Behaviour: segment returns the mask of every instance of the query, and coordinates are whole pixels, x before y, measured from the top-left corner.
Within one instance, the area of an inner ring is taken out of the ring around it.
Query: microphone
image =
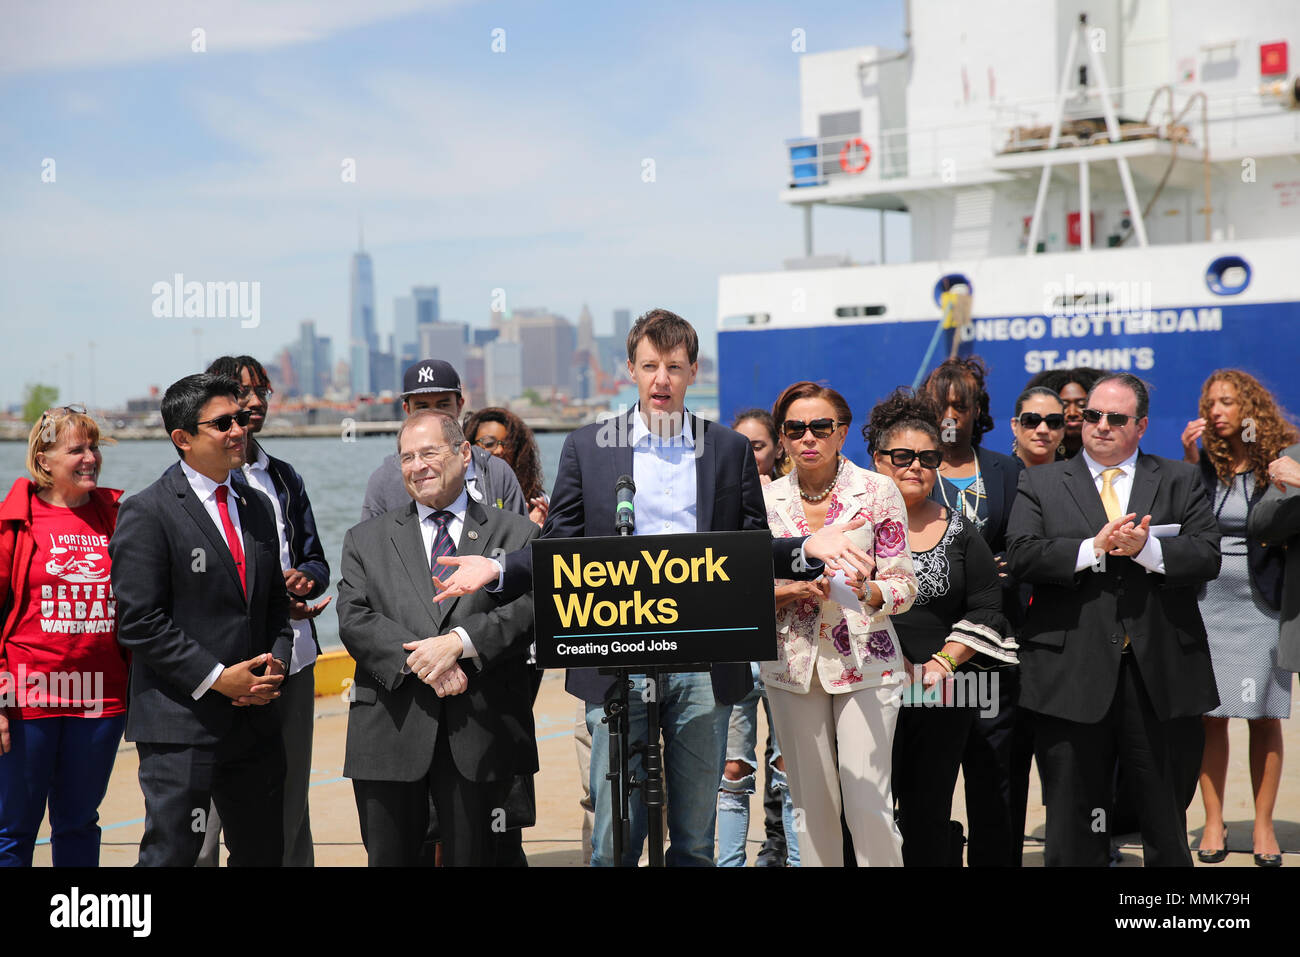
[[[633,501],[636,488],[632,476],[624,475],[618,478],[616,485],[616,517],[615,526],[618,534],[626,536],[634,534],[635,528],[634,506]]]

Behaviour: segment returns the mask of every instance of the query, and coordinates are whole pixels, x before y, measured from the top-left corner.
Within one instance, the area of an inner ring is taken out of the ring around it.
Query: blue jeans
[[[738,780],[721,779],[717,801],[718,867],[743,867],[746,863],[746,843],[749,827],[750,797],[756,790],[757,771],[753,770]],[[763,684],[754,664],[755,688],[741,701],[733,706],[729,721],[726,760],[742,762],[757,770],[757,705],[762,701],[771,730],[772,724]],[[772,762],[769,767],[772,786],[782,793],[782,815],[787,847],[787,866],[799,867],[797,832],[794,826],[793,805],[785,773],[774,764],[781,756],[780,746],[774,731],[770,731],[773,738]]]
[[[709,673],[662,674],[658,694],[664,748],[663,759],[667,791],[667,812],[670,843],[665,855],[666,866],[713,866],[717,783],[724,769],[729,707],[715,704]],[[610,780],[608,726],[602,723],[604,706],[587,704],[586,718],[592,739],[590,789],[595,809],[591,866],[610,866],[614,863]],[[630,811],[630,839],[623,854],[623,866],[636,866],[647,835],[647,814],[641,789],[633,793]],[[642,699],[646,676],[634,674],[629,718],[632,743],[646,740],[646,706]],[[630,759],[629,768],[634,777],[644,777],[640,753]]]
[[[31,866],[37,833],[49,803],[53,866],[93,867],[99,864],[100,834],[97,809],[105,794],[125,724],[125,715],[92,718],[57,716],[36,719],[10,718],[11,751],[0,757],[0,866]]]

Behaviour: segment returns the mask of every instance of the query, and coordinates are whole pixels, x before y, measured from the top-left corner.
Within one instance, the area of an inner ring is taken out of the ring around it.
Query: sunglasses
[[[1082,416],[1084,421],[1094,425],[1100,423],[1103,417],[1107,417],[1109,428],[1123,428],[1131,420],[1139,417],[1113,412],[1104,412],[1093,409],[1083,409]]]
[[[943,461],[943,451],[937,449],[918,451],[905,448],[896,448],[892,449],[879,449],[876,454],[889,457],[891,464],[897,468],[904,468],[909,467],[918,459],[921,467],[928,469],[937,469]]]
[[[1018,421],[1021,427],[1027,429],[1036,429],[1040,423],[1045,421],[1049,429],[1056,430],[1064,428],[1065,418],[1063,414],[1056,413],[1045,415],[1033,412],[1023,412],[1018,417]]]
[[[251,410],[242,410],[238,413],[222,415],[211,420],[200,421],[196,425],[212,425],[218,432],[225,433],[231,430],[232,424],[236,423],[242,428],[247,428],[252,416]]]
[[[491,451],[499,445],[505,444],[494,437],[489,436],[485,436],[475,440],[475,444],[487,451]]]
[[[793,440],[797,440],[810,430],[816,438],[826,438],[832,435],[839,424],[836,420],[828,418],[819,418],[806,423],[800,420],[789,419],[783,422],[782,431],[785,436]]]
[[[87,409],[83,406],[74,404],[66,406],[47,409],[42,415],[41,422],[43,423],[48,419],[53,419],[62,418],[67,415],[72,414],[88,414]]]
[[[251,394],[255,394],[263,401],[267,401],[274,391],[270,386],[241,386],[238,392],[238,396],[241,400],[246,398]]]

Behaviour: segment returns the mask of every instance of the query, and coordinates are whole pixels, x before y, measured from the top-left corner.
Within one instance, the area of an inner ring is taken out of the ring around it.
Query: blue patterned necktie
[[[430,517],[435,523],[437,527],[430,553],[430,567],[434,574],[438,575],[443,570],[437,563],[437,558],[445,556],[454,556],[456,552],[456,547],[448,531],[448,526],[454,515],[451,511],[439,510],[432,513]]]

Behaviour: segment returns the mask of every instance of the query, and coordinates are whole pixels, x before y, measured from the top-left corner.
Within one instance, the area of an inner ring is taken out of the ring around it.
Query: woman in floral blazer
[[[792,472],[764,488],[768,522],[774,536],[800,536],[862,516],[867,524],[850,534],[875,559],[875,569],[863,604],[845,608],[829,599],[829,585],[792,593],[794,585],[781,583],[777,591],[778,658],[761,666],[778,735],[782,743],[794,805],[804,813],[800,846],[803,865],[843,866],[843,845],[840,816],[843,809],[859,865],[901,865],[901,838],[892,818],[891,751],[898,714],[897,686],[904,681],[902,652],[889,617],[909,609],[918,590],[906,536],[906,508],[897,487],[887,478],[860,468],[840,455],[852,415],[840,393],[808,381],[787,387],[773,409],[786,453],[794,464]]]

